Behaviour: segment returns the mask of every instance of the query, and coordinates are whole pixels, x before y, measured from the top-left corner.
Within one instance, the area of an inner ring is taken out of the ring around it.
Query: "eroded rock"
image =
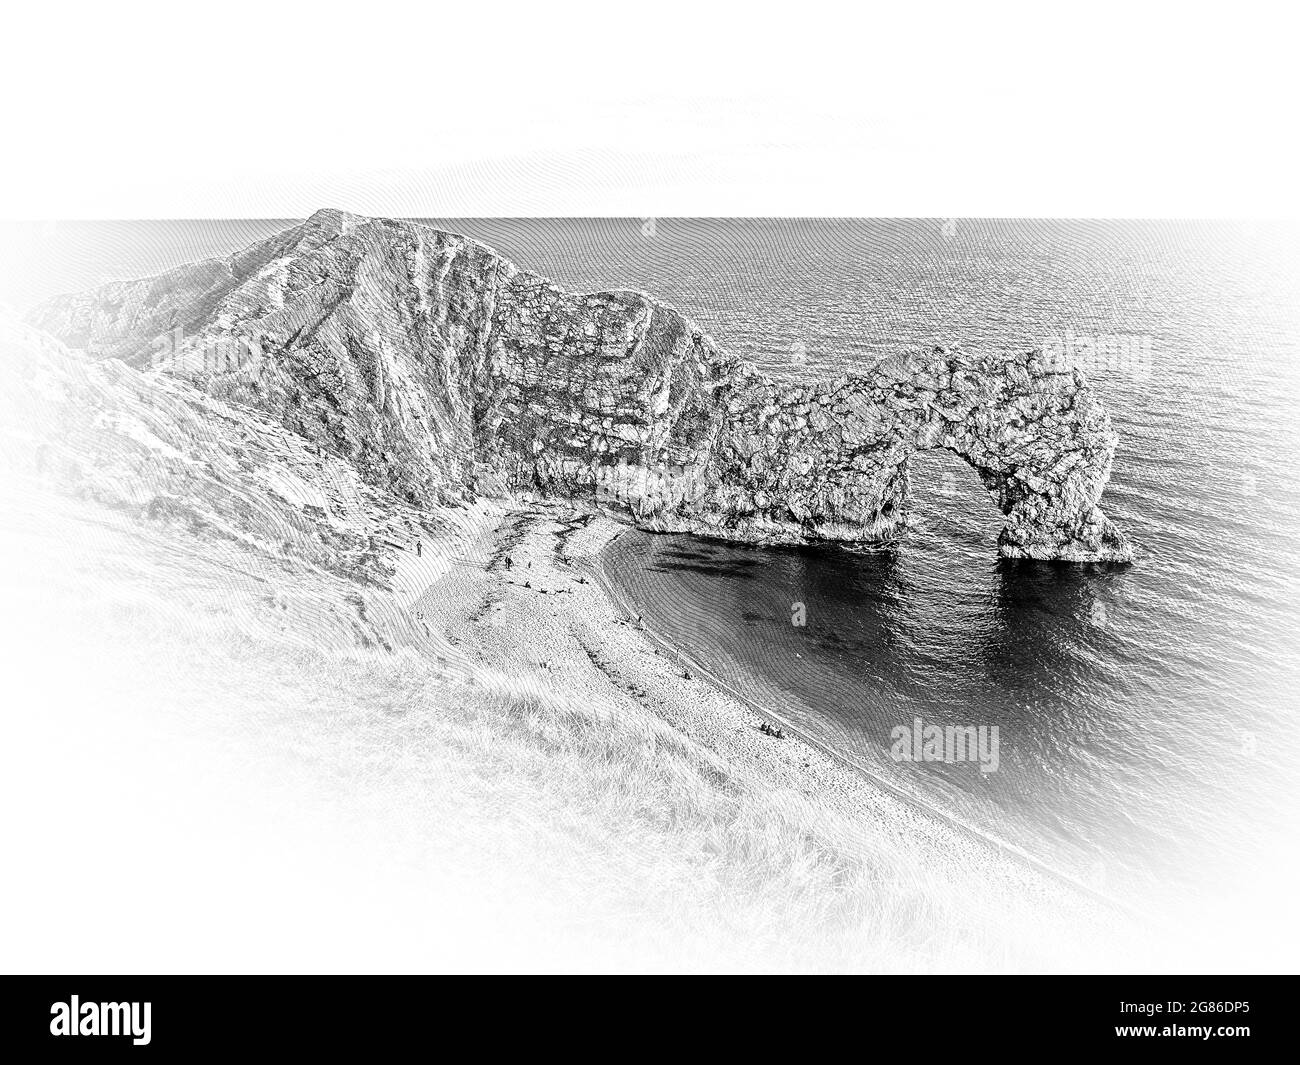
[[[1127,561],[1132,549],[1098,507],[1117,444],[1107,414],[1076,371],[1057,371],[1036,355],[994,356],[939,349],[890,357],[863,373],[798,386],[775,380],[719,348],[679,311],[634,290],[573,294],[521,269],[478,242],[413,223],[322,210],[303,223],[235,255],[46,302],[29,320],[90,355],[183,377],[220,399],[259,408],[293,431],[351,461],[364,479],[419,505],[512,490],[585,498],[629,514],[643,526],[766,543],[824,539],[875,543],[892,536],[906,512],[909,458],[920,449],[947,448],[972,464],[1007,520],[999,548],[1006,557]]]

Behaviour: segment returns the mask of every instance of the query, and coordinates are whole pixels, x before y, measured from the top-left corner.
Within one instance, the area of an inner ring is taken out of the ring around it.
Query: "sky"
[[[343,6],[232,2],[202,6],[127,2],[93,7],[46,4],[9,12],[0,82],[8,160],[0,172],[0,219],[298,217],[322,206],[402,216],[705,215],[1290,217],[1293,213],[1295,64],[1289,35],[1235,7],[1231,19],[1201,20],[1184,8],[1172,19],[1131,4],[1099,3],[1060,13],[1038,5],[708,5],[702,2],[446,5],[373,2]]]

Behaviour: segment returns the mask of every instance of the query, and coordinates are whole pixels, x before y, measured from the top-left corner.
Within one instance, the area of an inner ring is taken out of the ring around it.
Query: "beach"
[[[910,868],[910,874],[950,884],[976,880],[987,897],[1008,900],[1012,910],[1026,904],[1062,919],[1063,927],[1113,931],[1117,925],[1141,926],[1123,907],[1082,885],[1072,884],[998,844],[896,795],[815,744],[789,732],[779,718],[721,689],[702,676],[688,657],[656,640],[627,603],[618,602],[601,576],[600,552],[630,527],[608,516],[577,506],[528,498],[483,521],[460,561],[411,600],[410,608],[439,625],[447,640],[471,667],[520,692],[575,702],[599,720],[625,719],[665,726],[716,771],[719,783],[753,793],[797,816],[828,817],[846,847],[871,847]],[[779,728],[780,736],[762,731],[765,723]]]

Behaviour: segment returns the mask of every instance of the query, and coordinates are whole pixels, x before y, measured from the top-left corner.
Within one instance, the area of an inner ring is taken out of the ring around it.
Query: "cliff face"
[[[272,558],[294,557],[322,570],[372,585],[391,586],[400,550],[446,526],[459,512],[433,512],[404,504],[362,480],[353,466],[249,408],[221,402],[177,375],[141,373],[114,359],[92,360],[0,311],[0,355],[9,373],[0,396],[0,418],[8,431],[0,436],[0,473],[15,501],[36,483],[175,530],[187,537],[234,544]]]
[[[632,290],[573,295],[517,267],[477,242],[416,224],[321,211],[306,222],[231,257],[47,302],[29,320],[73,347],[181,378],[218,399],[253,407],[356,468],[365,480],[418,506],[511,489],[590,498],[648,526],[761,542],[831,539],[878,542],[900,521],[908,494],[908,458],[919,449],[946,447],[971,462],[1007,519],[999,550],[1010,557],[1127,561],[1132,550],[1098,508],[1117,441],[1104,411],[1075,372],[1056,372],[1037,356],[984,357],[939,349],[889,358],[866,373],[796,387],[775,381],[725,353],[678,311]]]

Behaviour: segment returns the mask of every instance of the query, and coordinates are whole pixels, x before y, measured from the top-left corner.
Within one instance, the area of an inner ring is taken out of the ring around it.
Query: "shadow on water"
[[[617,566],[625,576],[635,570],[638,600],[646,607],[645,615],[691,641],[702,634],[673,623],[716,618],[715,629],[737,632],[732,647],[758,669],[792,650],[801,658],[809,649],[825,651],[831,659],[818,665],[888,678],[891,692],[926,700],[929,707],[970,707],[974,686],[990,684],[1009,695],[1044,687],[1044,681],[1070,676],[1078,653],[1114,640],[1106,630],[1107,589],[1126,578],[1124,568],[955,557],[935,559],[904,550],[863,551],[831,545],[757,548],[666,534],[638,533],[624,538],[622,550],[638,557]],[[989,707],[988,691],[977,705]]]
[[[665,534],[624,535],[607,564],[631,593],[648,624],[705,664],[730,663],[730,681],[825,742],[933,801],[1019,841],[1045,835],[1077,852],[1086,866],[1099,838],[1149,849],[1154,839],[1113,808],[1096,761],[1122,729],[1124,681],[1113,662],[1124,660],[1125,633],[1109,621],[1106,605],[1131,576],[1124,568],[1000,560],[985,550],[940,549],[927,542],[870,552],[830,545],[758,548]],[[975,762],[898,762],[890,756],[895,728],[911,726],[917,717],[927,724],[999,727],[1001,766],[988,774]]]

